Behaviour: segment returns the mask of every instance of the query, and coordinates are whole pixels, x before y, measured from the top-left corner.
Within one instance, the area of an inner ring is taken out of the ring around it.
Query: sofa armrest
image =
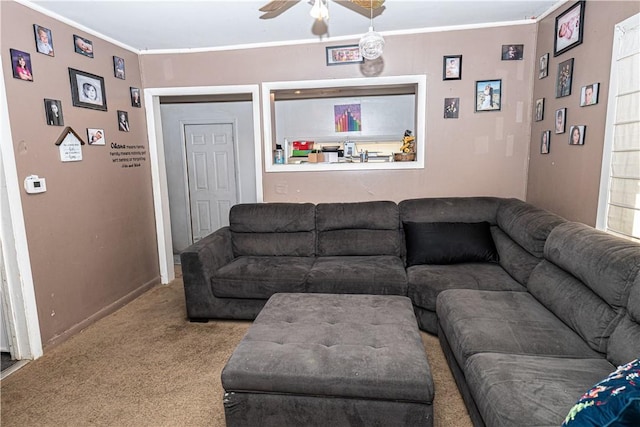
[[[195,320],[206,318],[215,297],[211,288],[211,278],[214,272],[234,259],[231,236],[230,227],[223,227],[185,249],[180,255],[187,311],[188,318]]]

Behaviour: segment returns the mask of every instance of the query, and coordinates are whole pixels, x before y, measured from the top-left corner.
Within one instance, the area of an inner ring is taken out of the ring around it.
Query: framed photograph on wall
[[[69,68],[69,72],[72,96],[72,102],[73,106],[105,111],[107,111],[106,95],[104,82],[104,78],[99,76],[78,70]]]
[[[502,53],[501,60],[523,60],[523,55],[524,45],[520,44],[512,44],[510,45],[502,45]]]
[[[556,134],[560,134],[565,133],[566,129],[566,115],[567,109],[565,108],[560,108],[562,109],[557,109],[555,112],[555,132]]]
[[[125,64],[124,59],[116,56],[113,56],[114,72],[114,76],[117,78],[125,80]]]
[[[542,79],[548,76],[549,54],[550,53],[546,53],[539,58],[539,79]]]
[[[130,87],[130,89],[131,105],[134,107],[141,108],[141,103],[140,88]]]
[[[445,98],[444,103],[444,119],[457,119],[459,116],[459,98]]]
[[[558,70],[556,82],[556,98],[568,96],[571,94],[571,89],[573,69],[574,58],[572,58],[562,62],[558,64]]]
[[[570,127],[569,138],[569,145],[584,145],[584,141],[586,129],[586,125],[574,125]]]
[[[361,54],[359,45],[347,45],[326,47],[326,65],[338,65],[358,63],[363,63],[364,59]]]
[[[475,112],[486,111],[501,111],[501,79],[497,79],[495,80],[484,80],[475,82]]]
[[[594,105],[598,103],[599,83],[592,83],[581,88],[580,106],[585,106]]]
[[[129,132],[130,130],[129,122],[128,117],[128,112],[119,110],[117,111],[118,121],[118,126],[119,130],[125,132]]]
[[[46,99],[45,97],[44,101],[45,113],[47,124],[53,126],[63,126],[64,124],[61,101],[60,100]]]
[[[50,56],[54,56],[53,42],[51,30],[41,26],[34,24],[34,31],[35,35],[36,47],[37,52]]]
[[[74,48],[75,52],[88,57],[92,58],[94,57],[93,50],[93,45],[91,41],[85,38],[81,37],[77,35],[74,35]]]
[[[584,13],[586,2],[587,1],[583,0],[578,2],[557,17],[555,21],[554,57],[559,55],[569,50],[582,43],[583,39],[584,21]]]
[[[443,56],[443,80],[461,80],[461,71],[462,55],[455,55],[451,56]]]
[[[12,67],[13,77],[25,81],[33,81],[32,66],[30,54],[16,49],[10,49],[10,54]]]
[[[544,117],[544,98],[540,98],[535,101],[535,121],[542,121]]]
[[[551,131],[549,130],[544,130],[546,131],[542,131],[541,138],[540,153],[543,154],[548,154],[550,150],[550,145]]]
[[[105,133],[103,129],[91,128],[87,128],[87,141],[89,145],[105,145]]]

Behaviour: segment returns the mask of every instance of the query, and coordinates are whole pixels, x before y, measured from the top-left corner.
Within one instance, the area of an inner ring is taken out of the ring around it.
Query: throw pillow
[[[606,378],[597,384],[582,396],[570,411],[561,427],[599,427],[610,426],[623,427],[640,426],[640,358],[619,367]]]
[[[422,223],[414,222],[403,222],[407,252],[407,266],[422,264],[449,264],[471,262],[497,262],[499,258],[490,230],[490,224],[486,222],[471,223],[441,222]]]

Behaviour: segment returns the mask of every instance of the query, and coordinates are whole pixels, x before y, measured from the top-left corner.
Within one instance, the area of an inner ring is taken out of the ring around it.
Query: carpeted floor
[[[181,279],[177,279],[167,286],[157,286],[113,314],[101,320],[57,347],[45,351],[45,355],[12,374],[1,383],[1,424],[6,427],[33,426],[225,426],[220,373],[225,363],[251,323],[242,321],[212,321],[205,324],[191,323],[185,320],[184,297]],[[436,393],[434,408],[435,427],[466,427],[472,425],[436,338],[423,332],[423,341],[433,373]]]

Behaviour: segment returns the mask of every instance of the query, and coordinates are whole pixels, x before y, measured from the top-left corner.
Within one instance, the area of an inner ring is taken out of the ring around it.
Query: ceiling
[[[23,4],[34,5],[36,9],[68,20],[135,50],[148,51],[205,48],[223,48],[231,46],[300,41],[335,41],[358,38],[368,30],[370,19],[368,10],[359,8],[343,0],[329,0],[330,17],[326,26],[310,17],[311,6],[308,0],[301,0],[271,19],[261,19],[260,7],[269,1],[237,0],[233,1],[213,0],[154,0],[31,0],[19,0]],[[377,10],[374,16],[374,29],[382,33],[425,29],[437,27],[487,24],[535,19],[565,0],[497,0],[492,1],[476,0],[420,0],[386,0],[383,7]]]

